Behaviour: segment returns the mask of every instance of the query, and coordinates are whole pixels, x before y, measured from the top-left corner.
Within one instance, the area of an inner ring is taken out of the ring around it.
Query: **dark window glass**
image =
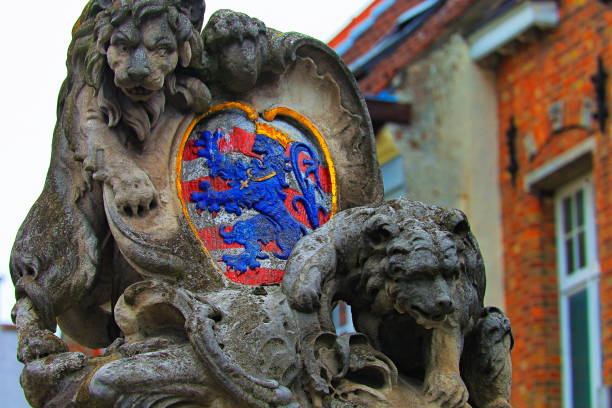
[[[567,273],[568,275],[572,273],[576,270],[574,256],[574,250],[573,245],[574,239],[570,238],[565,241],[566,261],[566,267]]]
[[[578,268],[583,268],[585,267],[587,263],[586,254],[586,248],[585,233],[586,232],[582,231],[577,235],[578,253]]]
[[[569,233],[572,229],[572,203],[570,197],[563,199],[563,203],[562,207],[564,224],[563,225],[563,229],[565,233]]]
[[[590,346],[588,316],[588,300],[587,291],[586,289],[569,297],[570,341],[570,346],[572,382],[572,408],[592,408],[590,391],[591,385]]]
[[[576,201],[577,221],[577,225],[580,226],[584,225],[584,192],[582,189],[576,193]]]

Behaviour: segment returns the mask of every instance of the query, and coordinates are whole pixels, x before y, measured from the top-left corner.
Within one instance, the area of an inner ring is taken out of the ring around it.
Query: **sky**
[[[17,230],[32,205],[42,190],[50,158],[50,148],[55,119],[57,96],[62,82],[66,75],[65,62],[67,48],[70,41],[70,31],[87,0],[62,0],[61,2],[41,1],[34,2],[10,1],[3,4],[3,22],[0,26],[0,36],[3,40],[0,72],[3,82],[0,103],[0,187],[1,191],[0,212],[0,323],[10,323],[10,311],[14,302],[13,289],[8,270],[10,252]],[[320,0],[280,2],[276,0],[207,0],[206,21],[216,9],[226,8],[246,13],[261,20],[268,26],[281,31],[298,31],[327,42],[373,0]]]

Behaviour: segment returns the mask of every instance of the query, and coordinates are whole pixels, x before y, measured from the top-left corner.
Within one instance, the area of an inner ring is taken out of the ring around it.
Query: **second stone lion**
[[[454,408],[509,408],[511,374],[510,351],[513,341],[509,321],[499,309],[483,307],[485,284],[485,271],[482,257],[465,215],[457,210],[448,210],[401,198],[376,207],[359,207],[340,213],[328,223],[299,242],[289,261],[283,287],[293,307],[305,314],[327,309],[337,301],[343,300],[351,305],[356,330],[367,335],[374,347],[390,358],[403,379],[420,387],[424,401],[439,406]],[[315,382],[321,380],[316,372],[311,372]]]

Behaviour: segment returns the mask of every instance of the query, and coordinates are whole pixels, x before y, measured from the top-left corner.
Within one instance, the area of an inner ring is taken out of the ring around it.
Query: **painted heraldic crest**
[[[237,283],[255,285],[279,283],[282,279],[286,262],[294,246],[300,238],[327,222],[336,210],[336,188],[334,167],[325,141],[316,128],[307,118],[288,108],[277,108],[266,111],[262,117],[248,105],[231,102],[218,105],[192,123],[184,138],[177,162],[179,166],[177,180],[185,214],[194,232],[202,243],[204,251],[215,260],[221,272]]]

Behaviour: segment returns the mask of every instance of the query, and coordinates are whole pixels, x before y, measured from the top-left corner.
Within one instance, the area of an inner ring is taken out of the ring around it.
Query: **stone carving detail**
[[[18,357],[25,365],[20,381],[32,407],[286,407],[408,407],[509,408],[511,332],[509,322],[500,310],[482,306],[486,280],[480,252],[463,214],[401,199],[381,204],[382,191],[370,120],[353,78],[335,54],[323,44],[298,34],[282,34],[245,15],[226,10],[215,13],[202,31],[205,9],[203,0],[91,0],[75,26],[68,54],[68,76],[60,93],[51,165],[43,192],[19,230],[9,265],[18,298],[12,314],[18,329]],[[335,335],[330,309],[341,299],[352,304],[357,333]],[[66,335],[86,347],[106,349],[102,356],[90,358],[70,350],[54,333],[58,324]]]
[[[374,399],[371,406],[382,406],[384,399],[371,388],[393,389],[399,372],[404,381],[421,381],[425,400],[413,406],[424,406],[428,402],[436,402],[435,406],[466,407],[469,398],[475,407],[508,407],[511,367],[509,354],[513,341],[508,319],[497,308],[484,308],[485,272],[482,258],[465,216],[459,210],[447,210],[402,198],[374,207],[360,207],[346,210],[298,243],[288,264],[282,286],[293,309],[312,315],[318,314],[318,331],[333,330],[329,317],[329,309],[338,299],[351,303],[354,322],[357,331],[366,335],[374,349],[385,356],[357,366],[360,371],[374,361],[376,369],[367,370],[369,375],[357,375],[360,380],[367,379],[370,383],[359,383],[360,390],[367,390]],[[316,341],[307,355],[314,360],[306,364],[309,380],[325,393],[338,384],[322,373],[329,372],[328,361],[314,358],[319,353]],[[350,381],[351,364],[341,378]],[[352,359],[349,342],[346,358]],[[312,330],[312,326],[304,325],[302,332]]]

